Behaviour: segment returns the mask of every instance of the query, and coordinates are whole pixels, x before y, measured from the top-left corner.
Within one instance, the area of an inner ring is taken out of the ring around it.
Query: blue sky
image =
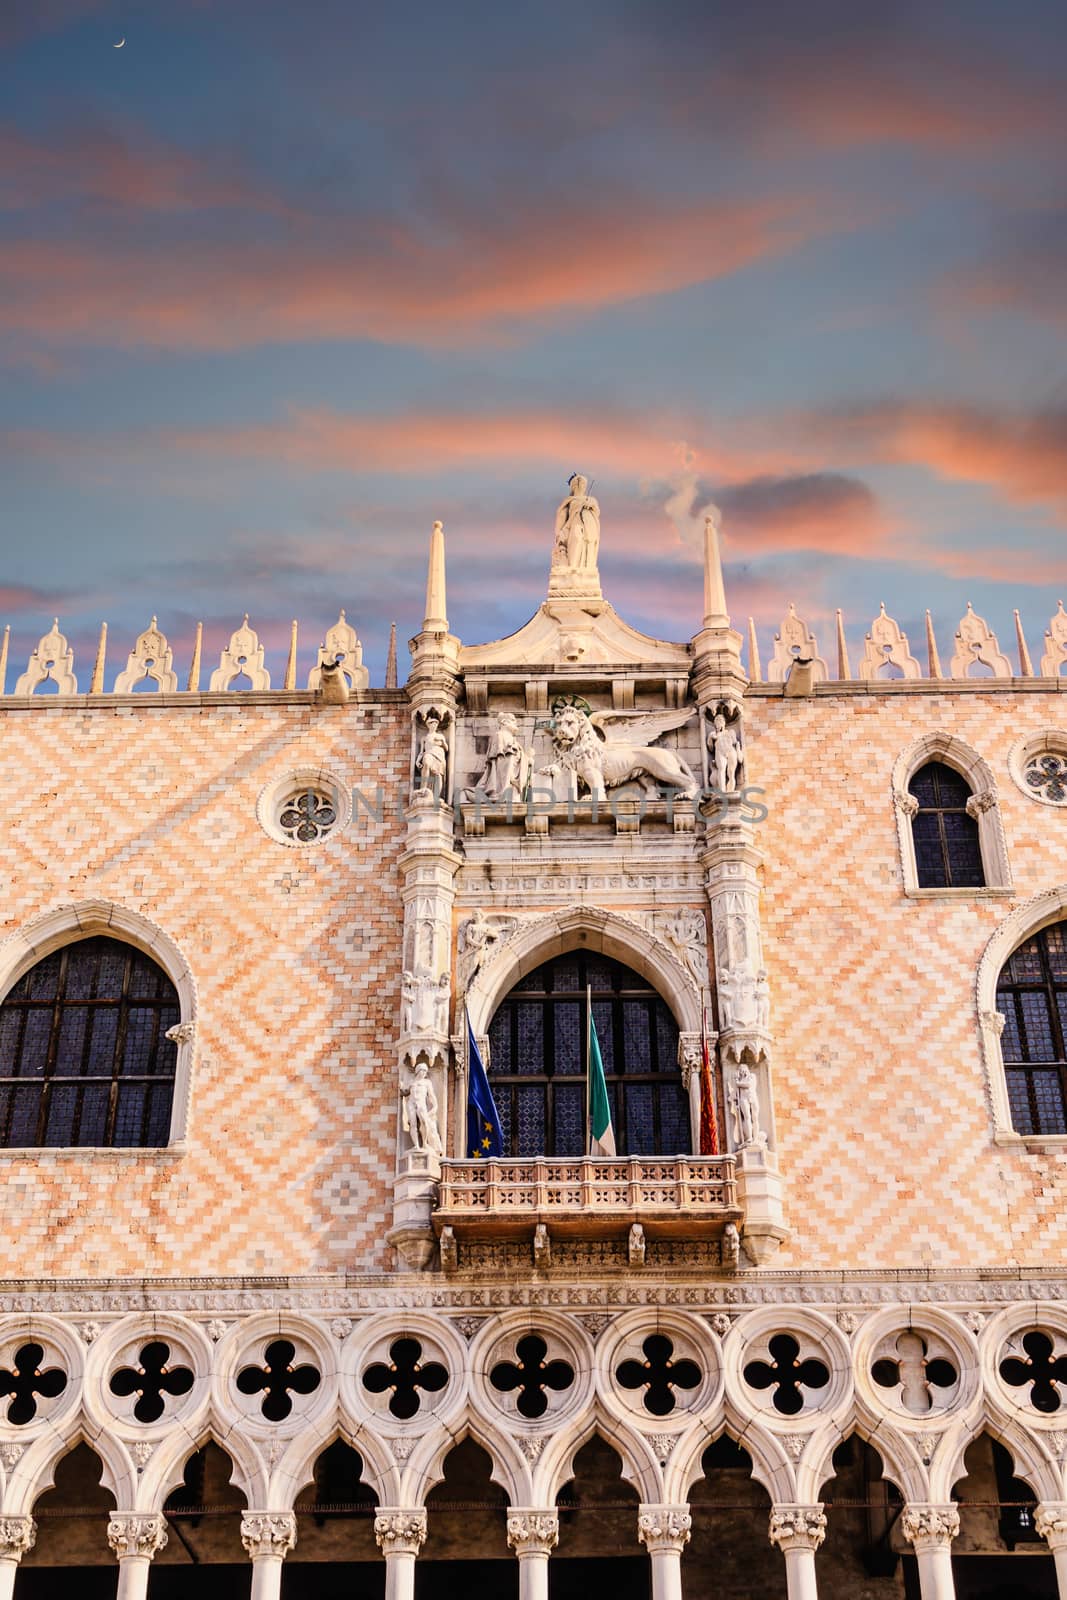
[[[734,620],[755,614],[766,648],[790,598],[831,650],[834,607],[843,607],[854,655],[882,599],[920,647],[922,612],[932,609],[944,658],[968,599],[1009,645],[1018,605],[1035,655],[1063,585],[1067,488],[1067,16],[1056,4],[897,5],[883,14],[842,4],[547,3],[527,6],[176,1],[13,0],[0,19],[0,600],[16,670],[57,612],[87,679],[100,620],[110,623],[109,680],[153,612],[171,639],[182,674],[198,619],[210,662],[247,609],[279,672],[292,616],[301,622],[301,680],[340,604],[359,629],[376,682],[394,617],[402,642],[418,629],[430,522],[446,522],[452,627],[472,643],[518,627],[544,595],[554,511],[570,471],[590,474],[602,505],[604,590],[630,620],[661,636],[688,637],[700,625],[699,511],[712,498],[721,505]]]

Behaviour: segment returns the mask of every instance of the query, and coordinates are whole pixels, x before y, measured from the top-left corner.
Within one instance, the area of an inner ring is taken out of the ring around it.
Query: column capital
[[[1067,1502],[1041,1502],[1035,1507],[1034,1516],[1036,1530],[1052,1550],[1067,1548]]]
[[[794,1505],[780,1504],[772,1507],[769,1525],[769,1540],[784,1552],[793,1549],[808,1549],[814,1552],[818,1550],[825,1538],[827,1522],[822,1503],[810,1505]]]
[[[242,1514],[240,1531],[242,1544],[251,1559],[269,1555],[282,1558],[294,1548],[296,1541],[296,1517],[292,1511],[278,1512],[249,1511]]]
[[[36,1523],[31,1515],[0,1516],[0,1560],[17,1563],[34,1545],[36,1538]]]
[[[918,1551],[950,1546],[952,1541],[959,1534],[960,1520],[956,1502],[941,1504],[914,1503],[905,1506],[901,1515],[900,1524],[903,1535]]]
[[[166,1520],[162,1513],[118,1513],[112,1514],[107,1527],[107,1540],[110,1547],[120,1561],[129,1556],[150,1560],[167,1545]]]
[[[671,1551],[681,1552],[690,1539],[692,1523],[688,1504],[661,1505],[643,1504],[639,1506],[638,1529],[639,1541],[646,1546],[650,1554]]]
[[[384,1508],[376,1514],[374,1524],[375,1539],[383,1554],[402,1553],[416,1557],[427,1536],[427,1514],[425,1509]]]
[[[521,1557],[533,1554],[548,1555],[558,1543],[559,1529],[559,1518],[556,1509],[514,1508],[509,1510],[507,1521],[507,1544]]]

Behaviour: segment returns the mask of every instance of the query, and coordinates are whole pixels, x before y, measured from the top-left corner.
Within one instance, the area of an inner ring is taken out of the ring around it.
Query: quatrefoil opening
[[[1030,1404],[1037,1410],[1046,1414],[1056,1413],[1063,1403],[1059,1385],[1067,1383],[1067,1355],[1053,1356],[1054,1342],[1048,1335],[1038,1330],[1030,1330],[1022,1337],[1022,1346],[1028,1358],[1006,1357],[1000,1364],[1000,1375],[1006,1384],[1018,1388],[1030,1384]]]
[[[310,1364],[292,1366],[296,1351],[294,1344],[288,1340],[282,1339],[271,1342],[265,1349],[263,1367],[249,1365],[239,1372],[236,1379],[236,1387],[241,1394],[248,1396],[263,1393],[261,1409],[264,1417],[270,1422],[280,1422],[290,1415],[293,1404],[289,1394],[306,1395],[313,1393],[322,1381],[318,1370]]]
[[[169,1367],[170,1347],[165,1342],[157,1340],[146,1344],[139,1353],[140,1366],[119,1368],[111,1377],[109,1387],[114,1396],[126,1398],[136,1393],[138,1398],[133,1410],[134,1417],[139,1423],[149,1424],[159,1420],[164,1413],[167,1397],[179,1397],[190,1392],[194,1383],[194,1373],[186,1366]]]
[[[880,1386],[887,1389],[901,1387],[900,1400],[905,1409],[918,1416],[931,1410],[938,1402],[932,1390],[950,1390],[957,1384],[959,1375],[954,1363],[942,1357],[927,1358],[928,1345],[926,1340],[912,1330],[900,1335],[895,1344],[897,1359],[886,1357],[875,1360],[871,1368],[872,1379]]]
[[[489,1375],[490,1383],[503,1394],[518,1391],[516,1406],[523,1418],[534,1420],[543,1416],[549,1406],[548,1390],[561,1391],[571,1387],[575,1376],[573,1367],[563,1359],[545,1360],[548,1348],[546,1341],[541,1336],[531,1334],[520,1339],[515,1346],[517,1362],[506,1361],[495,1364]]]
[[[748,1363],[744,1369],[744,1380],[754,1389],[761,1391],[773,1388],[772,1405],[783,1415],[792,1416],[802,1411],[806,1405],[805,1388],[822,1389],[830,1382],[830,1372],[825,1363],[815,1357],[799,1361],[800,1345],[792,1335],[782,1333],[772,1336],[767,1345],[772,1359],[770,1363],[760,1360]]]
[[[675,1388],[686,1390],[696,1389],[702,1381],[702,1373],[696,1362],[687,1358],[672,1360],[674,1345],[670,1338],[660,1333],[646,1337],[642,1345],[645,1362],[629,1359],[621,1363],[616,1372],[617,1382],[627,1390],[645,1389],[642,1400],[645,1410],[656,1416],[670,1415],[677,1403]]]
[[[389,1364],[378,1362],[371,1365],[363,1375],[363,1386],[372,1394],[390,1393],[389,1412],[398,1419],[407,1420],[416,1415],[421,1405],[420,1389],[432,1394],[443,1390],[450,1379],[447,1369],[437,1361],[421,1362],[422,1345],[416,1338],[402,1337],[393,1342],[389,1350]]]
[[[16,1351],[12,1370],[0,1370],[0,1396],[13,1396],[7,1412],[7,1422],[17,1426],[23,1426],[31,1422],[37,1414],[37,1398],[50,1399],[58,1397],[67,1387],[67,1375],[59,1368],[41,1368],[45,1355],[43,1346],[36,1342],[27,1342]]]

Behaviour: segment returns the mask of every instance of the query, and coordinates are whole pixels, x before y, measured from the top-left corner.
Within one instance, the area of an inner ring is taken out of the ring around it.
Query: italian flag
[[[591,1007],[591,988],[587,988],[588,1049],[587,1053],[589,1146],[591,1156],[615,1157],[617,1153],[603,1063]]]

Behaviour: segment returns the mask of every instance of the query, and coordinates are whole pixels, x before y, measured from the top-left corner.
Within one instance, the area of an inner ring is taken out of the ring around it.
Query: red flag
[[[702,1020],[700,1086],[701,1092],[700,1107],[699,1154],[712,1156],[719,1154],[719,1137],[706,1027],[706,1010],[702,1010]]]

